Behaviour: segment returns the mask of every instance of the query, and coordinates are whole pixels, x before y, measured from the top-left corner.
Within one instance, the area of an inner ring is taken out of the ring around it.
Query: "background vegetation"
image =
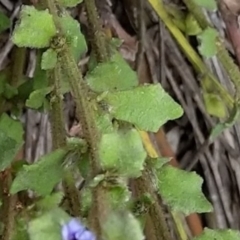
[[[0,204],[1,227],[0,235],[3,240],[18,239],[36,240],[46,238],[50,240],[67,239],[88,239],[132,239],[194,240],[239,239],[239,146],[239,86],[240,81],[239,62],[239,40],[240,34],[238,17],[240,6],[237,0],[185,0],[181,1],[141,0],[98,0],[18,1],[0,0],[0,7]]]

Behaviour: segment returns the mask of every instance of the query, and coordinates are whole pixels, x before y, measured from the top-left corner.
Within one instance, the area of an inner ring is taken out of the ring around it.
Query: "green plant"
[[[167,121],[181,117],[183,110],[164,90],[160,84],[138,86],[137,75],[127,64],[104,34],[97,20],[97,15],[93,1],[85,1],[92,36],[93,66],[84,78],[77,65],[77,60],[88,48],[77,21],[72,18],[64,8],[77,5],[80,1],[55,1],[47,0],[45,5],[38,9],[32,6],[22,6],[20,20],[14,30],[12,40],[18,47],[38,49],[38,65],[32,85],[20,75],[15,84],[6,80],[7,73],[3,73],[0,91],[2,114],[0,118],[0,142],[1,150],[0,165],[2,184],[9,194],[3,193],[1,200],[5,207],[8,200],[10,205],[4,211],[2,240],[25,239],[36,240],[46,238],[50,240],[60,240],[62,226],[69,222],[72,216],[81,218],[98,238],[113,240],[121,239],[138,240],[144,239],[145,217],[150,216],[152,220],[151,228],[155,235],[154,239],[171,240],[157,193],[175,211],[181,211],[187,215],[193,212],[212,212],[212,207],[201,191],[202,179],[195,173],[190,173],[168,166],[166,159],[149,157],[143,144],[139,130],[155,132]],[[16,154],[23,143],[23,129],[20,122],[3,113],[6,103],[13,103],[20,98],[23,106],[39,110],[48,110],[51,117],[53,151],[30,166],[24,161],[18,165],[13,161]],[[76,111],[82,126],[84,139],[68,139],[65,134],[62,107],[64,94],[70,91],[73,95],[76,105]],[[196,239],[239,239],[239,233],[234,231],[213,231],[207,229],[204,234]],[[16,202],[15,198],[20,192],[26,195],[26,190],[32,190],[35,194],[33,201],[17,211],[13,206]],[[75,184],[75,175],[82,175],[87,182],[80,194]],[[128,184],[131,179],[138,190],[138,196],[133,196]],[[56,191],[55,186],[62,181],[62,191]],[[6,89],[9,93],[6,97]]]

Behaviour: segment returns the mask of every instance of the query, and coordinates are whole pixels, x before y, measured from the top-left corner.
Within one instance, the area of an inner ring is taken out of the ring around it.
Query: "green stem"
[[[98,130],[95,122],[95,118],[92,106],[88,100],[88,90],[83,80],[82,75],[71,53],[67,44],[64,44],[59,54],[59,59],[62,69],[66,71],[66,73],[69,77],[69,81],[72,93],[76,103],[76,108],[77,114],[80,120],[83,127],[83,133],[85,137],[89,147],[90,155],[91,177],[93,178],[102,171],[101,170],[98,152],[98,145],[99,139]],[[92,195],[93,203],[92,209],[92,213],[94,210],[94,217],[91,218],[90,225],[95,232],[98,237],[102,236],[101,235],[101,224],[106,218],[108,210],[108,205],[106,200],[106,196],[104,188],[103,188],[100,183],[97,187],[93,188]],[[57,28],[58,28],[60,35],[63,36],[58,16],[56,7],[51,0],[47,0],[47,5],[52,15]]]
[[[185,36],[183,34],[175,25],[165,9],[162,0],[157,1],[153,0],[148,0],[158,15],[162,20],[178,43],[182,49],[186,56],[193,65],[196,71],[197,71],[201,74],[209,78],[212,82],[214,86],[219,93],[221,97],[225,100],[229,107],[232,107],[234,102],[233,98],[230,95],[226,90],[219,82],[206,66],[200,57],[197,53],[189,43]]]
[[[238,67],[230,56],[228,52],[224,46],[222,42],[222,38],[221,40],[219,36],[217,43],[218,51],[217,56],[228,75],[235,86],[237,90],[240,90],[240,72]],[[193,0],[183,0],[183,1],[189,10],[194,16],[198,22],[202,29],[206,29],[208,27],[212,27],[211,25],[206,19],[200,7],[193,2]]]
[[[105,36],[102,28],[99,21],[99,17],[97,11],[95,3],[95,0],[84,0],[84,2],[86,9],[89,27],[89,34],[91,41],[92,48],[96,56],[97,62],[105,62],[109,60],[107,44]]]

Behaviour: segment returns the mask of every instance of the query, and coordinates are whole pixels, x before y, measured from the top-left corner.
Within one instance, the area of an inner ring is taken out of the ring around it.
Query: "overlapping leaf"
[[[36,163],[31,165],[23,166],[23,169],[19,171],[11,187],[11,193],[15,193],[23,190],[30,189],[34,191],[40,195],[46,195],[50,194],[53,188],[61,179],[63,175],[62,162],[67,153],[66,150],[60,149],[44,156]]]
[[[123,213],[119,214],[115,213],[116,214],[112,213],[113,214],[109,215],[107,221],[104,223],[103,228],[103,233],[104,239],[109,240],[118,240],[122,239],[127,240],[141,240],[145,239],[144,234],[143,236],[142,230],[140,224],[136,218],[130,213]]]
[[[163,89],[159,83],[155,85],[150,85],[140,86],[131,90],[115,92],[116,93],[108,93],[105,100],[110,106],[110,112],[116,119],[126,121],[135,124],[139,129],[149,131],[156,132],[164,124],[169,120],[172,120],[180,117],[183,113],[182,109]]]
[[[21,123],[17,121],[14,120],[7,115],[3,113],[0,119],[0,147],[1,151],[0,158],[0,171],[3,170],[10,165],[22,144],[23,144],[23,128]]]
[[[146,153],[143,146],[139,133],[134,129],[129,130],[120,130],[120,131],[107,134],[103,134],[102,138],[100,142],[99,150],[99,154],[103,168],[108,170],[114,169],[118,171],[122,175],[133,177],[139,176],[140,173],[143,168],[143,164],[146,157]]]
[[[78,21],[74,20],[66,11],[60,19],[62,29],[65,34],[67,42],[69,45],[72,53],[76,60],[79,60],[80,56],[87,51],[87,46],[84,35],[81,33],[80,29],[81,29],[79,24]]]
[[[31,221],[30,221],[28,229],[29,236],[31,240],[43,240],[41,239],[57,240],[62,239],[61,232],[61,223],[68,220],[69,218],[67,214],[60,209],[56,208],[49,212]]]
[[[52,15],[50,15],[48,10],[44,10],[40,11],[36,9],[32,6],[23,6],[20,15],[20,22],[14,30],[12,39],[15,44],[20,47],[26,47],[41,48],[48,47],[52,38],[56,33],[56,28],[53,19]]]
[[[91,89],[96,92],[101,92],[115,90],[126,90],[138,85],[138,80],[137,75],[130,67],[122,57],[119,53],[115,53],[112,58],[111,61],[105,63],[101,63],[96,66],[87,76],[87,81]]]
[[[45,51],[42,56],[41,67],[43,70],[47,70],[52,69],[56,66],[57,60],[57,53],[56,51],[52,49],[49,49]]]

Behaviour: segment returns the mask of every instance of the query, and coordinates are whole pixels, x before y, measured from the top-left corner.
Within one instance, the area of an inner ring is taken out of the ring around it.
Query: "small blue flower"
[[[62,230],[62,239],[65,240],[96,240],[96,238],[94,234],[81,224],[81,222],[75,218],[72,218],[68,223],[63,225]]]

